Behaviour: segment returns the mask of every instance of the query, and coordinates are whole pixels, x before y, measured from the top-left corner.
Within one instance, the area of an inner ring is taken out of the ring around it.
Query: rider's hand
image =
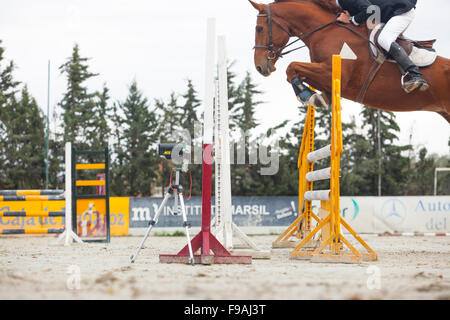
[[[348,11],[345,11],[341,13],[337,19],[337,21],[344,23],[350,23],[350,17],[351,17]]]

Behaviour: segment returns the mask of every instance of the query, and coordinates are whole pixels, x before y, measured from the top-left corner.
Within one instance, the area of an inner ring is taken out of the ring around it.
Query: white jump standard
[[[214,130],[215,172],[215,213],[211,223],[213,233],[226,249],[232,252],[239,248],[239,254],[249,255],[256,259],[266,259],[270,258],[270,251],[264,251],[258,248],[254,242],[232,221],[232,205],[231,184],[230,161],[229,122],[227,76],[226,40],[224,36],[218,36],[218,61],[217,78],[215,82],[216,88],[216,94],[214,102]],[[241,242],[240,246],[233,245],[233,236],[236,236]]]

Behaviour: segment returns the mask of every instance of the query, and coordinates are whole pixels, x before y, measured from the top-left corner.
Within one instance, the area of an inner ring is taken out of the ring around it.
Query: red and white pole
[[[207,36],[205,64],[205,97],[203,103],[204,108],[203,123],[202,189],[202,212],[201,231],[191,241],[193,253],[200,249],[201,255],[194,255],[195,264],[251,264],[252,256],[237,256],[231,255],[215,237],[211,232],[211,216],[212,182],[213,152],[214,117],[215,75],[215,18],[209,18],[207,21]],[[175,255],[160,254],[160,262],[165,263],[187,263],[189,256],[188,246],[186,246]]]

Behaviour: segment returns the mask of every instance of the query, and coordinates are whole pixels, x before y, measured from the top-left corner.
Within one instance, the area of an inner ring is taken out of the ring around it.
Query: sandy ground
[[[185,237],[150,237],[135,264],[129,264],[129,259],[142,237],[114,237],[110,244],[77,244],[67,247],[56,245],[54,237],[0,237],[0,299],[223,299],[227,300],[268,299],[287,300],[296,299],[450,299],[450,237],[379,237],[372,235],[362,236],[379,255],[379,260],[375,262],[363,262],[359,264],[345,264],[313,263],[309,261],[290,260],[287,249],[272,250],[271,260],[253,260],[251,265],[198,265],[160,264],[158,253],[175,253],[185,245]],[[270,250],[274,236],[252,236],[252,240],[263,249]],[[80,279],[78,290],[76,279]]]

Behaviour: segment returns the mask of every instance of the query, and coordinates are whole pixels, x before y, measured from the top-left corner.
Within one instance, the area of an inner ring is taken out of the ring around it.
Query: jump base
[[[298,241],[288,241],[280,242],[276,241],[272,243],[272,248],[276,249],[277,248],[295,248],[299,242],[300,240]]]
[[[296,241],[289,240],[283,241],[274,241],[272,244],[272,248],[276,249],[277,248],[295,248],[301,242],[301,238]],[[316,248],[317,246],[317,241],[315,240],[310,240],[302,247],[307,248]]]
[[[291,253],[290,258],[297,260],[310,260],[315,263],[360,263],[362,259],[362,255],[348,254],[331,254],[333,253],[325,254],[323,253],[319,254],[311,252],[302,251],[300,252],[295,252]]]
[[[228,256],[224,255],[194,255],[194,263],[197,264],[207,265],[216,264],[252,264],[252,256],[236,256],[232,255]],[[159,256],[160,263],[173,263],[188,264],[190,263],[189,259],[189,255],[177,255],[163,254]]]
[[[260,250],[244,249],[235,248],[229,251],[233,254],[238,254],[238,256],[251,256],[252,259],[270,259],[271,257],[271,252],[269,251]]]

